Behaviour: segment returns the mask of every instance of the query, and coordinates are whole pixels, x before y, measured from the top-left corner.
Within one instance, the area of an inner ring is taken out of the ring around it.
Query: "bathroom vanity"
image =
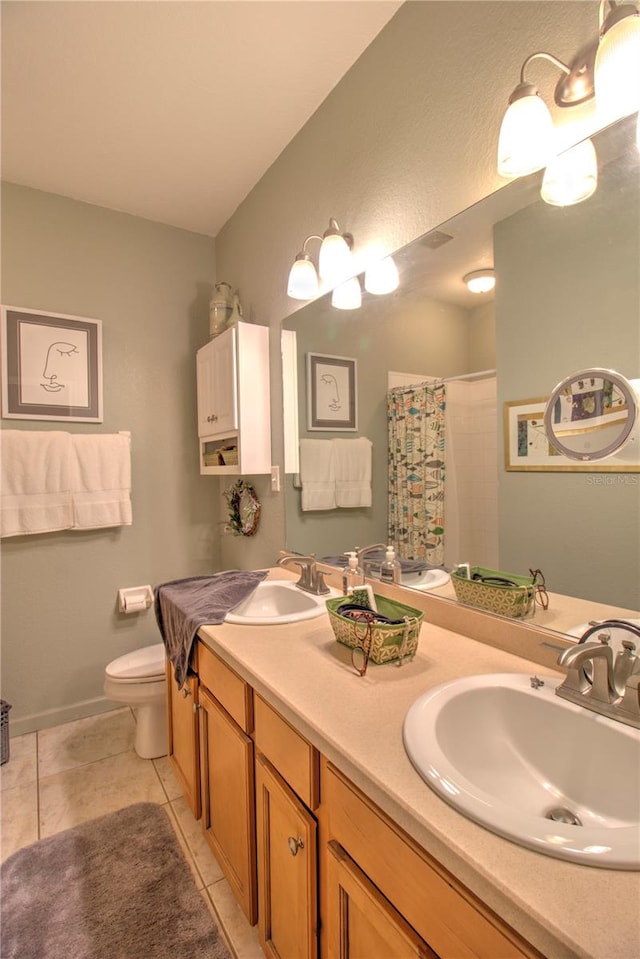
[[[349,650],[336,642],[327,616],[280,626],[219,625],[200,628],[195,663],[197,674],[185,692],[168,682],[172,761],[197,819],[202,805],[203,829],[249,922],[257,921],[263,952],[272,957],[414,956],[456,959],[535,959],[633,959],[640,940],[640,874],[575,865],[545,856],[507,841],[461,815],[430,790],[411,765],[403,746],[402,729],[407,708],[430,687],[466,675],[510,672],[552,677],[562,639],[551,649],[548,632],[529,630],[450,604],[435,604],[425,595],[425,616],[416,657],[401,667],[371,664],[364,678],[353,672]],[[444,607],[450,621],[434,625],[429,610]],[[407,598],[396,586],[376,584],[376,592]],[[269,577],[293,580],[289,572],[277,567]]]

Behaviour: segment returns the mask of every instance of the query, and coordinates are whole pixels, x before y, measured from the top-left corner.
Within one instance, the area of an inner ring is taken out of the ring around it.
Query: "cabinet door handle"
[[[295,838],[291,836],[287,839],[288,846],[292,856],[296,856],[299,849],[304,849],[304,844],[303,839],[299,837]]]
[[[207,422],[213,422],[217,421],[218,417],[217,414],[210,414],[207,418]]]
[[[181,696],[185,699],[192,695],[192,692],[190,688],[186,686],[184,686],[181,691]]]

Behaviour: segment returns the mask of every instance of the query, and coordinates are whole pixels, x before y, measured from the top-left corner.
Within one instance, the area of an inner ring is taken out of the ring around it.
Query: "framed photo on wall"
[[[307,430],[344,431],[357,431],[357,361],[353,358],[307,353]]]
[[[601,462],[595,460],[584,462],[570,458],[557,451],[548,440],[544,422],[544,415],[548,400],[543,398],[508,402],[504,403],[504,423],[505,469],[509,471],[568,472],[609,472],[613,473],[638,472],[640,463],[627,461],[619,456],[612,455]]]
[[[17,419],[103,422],[102,360],[102,324],[99,320],[13,307],[2,307],[2,409],[4,417]]]

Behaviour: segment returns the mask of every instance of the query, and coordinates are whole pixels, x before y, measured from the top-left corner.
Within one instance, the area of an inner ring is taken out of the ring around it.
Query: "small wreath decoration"
[[[227,502],[229,518],[224,531],[234,535],[253,536],[258,528],[261,506],[255,490],[252,485],[242,480],[239,480],[223,492]]]

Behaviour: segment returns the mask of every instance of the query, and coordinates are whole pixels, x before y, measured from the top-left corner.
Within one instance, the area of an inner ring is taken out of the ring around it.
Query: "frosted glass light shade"
[[[597,158],[594,146],[591,140],[586,140],[553,158],[545,170],[541,191],[541,197],[546,203],[556,206],[567,206],[579,203],[590,197],[596,190],[598,177]]]
[[[595,93],[598,109],[606,120],[610,121],[629,115],[640,108],[640,14],[636,13],[622,18],[607,30],[601,38],[597,49],[595,63]]]
[[[365,289],[370,293],[377,295],[383,295],[394,291],[399,286],[399,275],[397,267],[391,255],[383,259],[368,267],[365,273],[364,281]]]
[[[482,270],[473,271],[462,278],[469,291],[477,294],[489,292],[495,288],[496,281],[494,269],[487,268]]]
[[[318,275],[312,262],[307,256],[300,258],[296,258],[290,272],[289,276],[287,292],[289,297],[297,299],[306,300],[313,299],[318,295],[319,289]]]
[[[353,274],[353,267],[350,249],[344,237],[338,233],[330,233],[323,238],[320,250],[318,271],[320,276],[325,283],[332,285],[340,282]]]
[[[514,178],[530,174],[544,167],[552,153],[553,125],[549,110],[540,96],[534,94],[516,98],[508,107],[503,119],[500,131],[498,147],[498,173],[505,178]]]
[[[332,294],[331,305],[337,309],[346,310],[352,310],[357,309],[361,306],[362,300],[362,293],[360,283],[357,277],[354,277],[341,284],[334,289]]]

